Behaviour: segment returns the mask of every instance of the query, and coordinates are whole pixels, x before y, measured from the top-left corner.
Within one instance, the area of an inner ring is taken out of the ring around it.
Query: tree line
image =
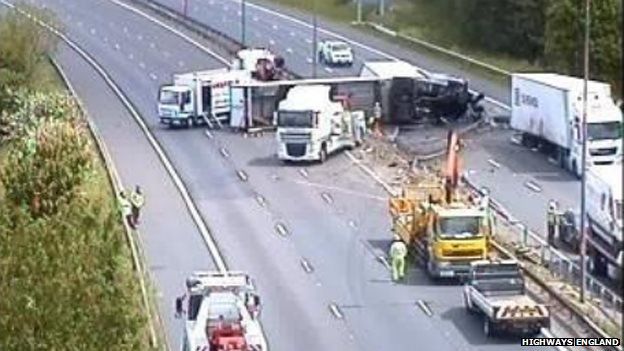
[[[427,18],[424,22],[429,32],[441,31],[454,42],[488,52],[508,55],[526,60],[533,64],[565,74],[583,76],[583,53],[585,14],[585,0],[396,0],[398,5],[402,1],[414,12],[419,12],[420,18]],[[590,75],[595,79],[606,81],[622,86],[622,0],[592,0],[591,5],[591,16]],[[412,13],[399,16],[406,21],[418,14]]]
[[[48,58],[56,49],[56,39],[14,11],[0,12],[0,141],[0,350],[146,350],[146,323],[141,308],[140,294],[122,230],[115,200],[81,112],[76,103],[59,84],[44,84],[42,77],[54,75]],[[50,14],[30,8],[38,17],[53,20]]]

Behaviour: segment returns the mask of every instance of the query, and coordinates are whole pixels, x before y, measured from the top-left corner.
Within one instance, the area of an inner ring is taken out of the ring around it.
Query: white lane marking
[[[291,37],[295,37],[296,35],[296,33],[292,31],[289,33]]]
[[[329,73],[332,73],[333,71],[334,70],[329,67],[324,67],[324,70]]]
[[[339,319],[343,319],[344,317],[344,316],[337,305],[334,303],[330,303],[329,307],[330,311],[335,318]]]
[[[178,61],[178,65],[181,67],[183,67],[185,65],[183,61]]]
[[[525,186],[530,189],[534,191],[535,192],[541,192],[542,190],[540,186],[534,182],[532,181],[528,181],[524,183]]]
[[[152,42],[149,44],[150,48],[155,49],[156,46],[155,43]]]
[[[323,199],[327,204],[331,204],[333,203],[333,199],[329,193],[324,192],[320,194]]]
[[[252,20],[256,22],[260,20],[259,19],[257,16],[253,16]]]
[[[312,42],[312,39],[306,38],[305,41],[309,44],[313,43]]]
[[[256,194],[255,197],[256,200],[261,207],[266,207],[266,199],[260,194]]]
[[[343,188],[322,184],[299,180],[293,179],[289,179],[287,180],[297,184],[313,187],[316,187],[321,189],[330,190],[355,196],[366,198],[372,200],[383,201],[387,201],[387,198],[370,194],[365,193]]]
[[[269,42],[270,45],[275,45],[275,41],[272,39],[270,39]]]
[[[348,223],[349,226],[354,229],[357,229],[357,223],[353,220],[349,220]]]
[[[275,229],[280,236],[285,237],[289,235],[289,233],[286,227],[283,223],[279,222],[275,224]]]
[[[128,32],[128,28],[124,26],[123,28],[123,32],[127,34]]]
[[[131,52],[128,56],[129,59],[132,60],[134,59],[134,56]]]
[[[292,54],[293,52],[292,48],[287,48],[286,51],[287,53]]]
[[[143,40],[143,36],[142,35],[138,35],[137,38],[140,42],[141,41]]]
[[[145,69],[146,66],[145,65],[143,62],[139,62],[139,67],[143,69]]]
[[[278,26],[275,24],[273,24],[272,27],[273,30],[278,30]]]
[[[236,172],[239,178],[243,181],[247,181],[248,180],[248,176],[243,170],[239,170]]]
[[[206,129],[204,134],[210,139],[214,138],[213,137],[213,134],[208,130]]]
[[[115,43],[114,46],[115,50],[120,50],[120,45],[117,43]]]
[[[308,57],[307,59],[306,57],[306,61],[310,64],[313,63],[313,59]]]
[[[106,37],[104,37],[103,40],[105,43],[108,43],[108,38]]]
[[[222,63],[229,67],[232,64],[229,60],[219,55],[215,52],[202,45],[198,42],[180,31],[149,15],[144,12],[124,3],[123,3],[118,0],[110,0],[115,4],[137,14],[177,35],[189,43],[195,46],[206,53],[210,55]]]
[[[488,163],[491,165],[496,168],[500,168],[501,167],[500,163],[499,163],[492,159],[488,159]]]
[[[418,306],[427,316],[431,317],[433,314],[433,313],[427,304],[427,303],[420,299],[416,301]]]
[[[228,158],[230,155],[228,151],[225,147],[221,147],[220,150],[221,155],[225,158]]]
[[[346,37],[342,35],[327,29],[321,27],[317,27],[317,30],[321,33],[334,37],[371,52],[391,60],[397,61],[401,59],[387,53]],[[294,23],[296,23],[310,29],[313,28],[313,25],[288,15],[283,14],[253,3],[247,2],[247,6],[251,7],[263,12],[271,14],[279,18],[285,19]],[[498,106],[509,110],[510,106],[492,98],[488,97],[484,99]],[[233,2],[241,4],[241,0],[230,0]],[[416,66],[418,68],[423,71],[425,70]]]
[[[391,267],[386,257],[382,255],[378,255],[376,258],[386,269],[390,270],[391,268]]]
[[[304,271],[309,274],[313,272],[314,270],[314,269],[307,259],[303,258],[302,258],[300,262],[301,265]]]
[[[297,171],[305,178],[308,178],[309,176],[309,174],[305,168],[301,168]]]
[[[151,75],[149,75],[152,80],[157,80],[158,78],[156,74],[152,73],[149,74]]]
[[[95,35],[96,34],[96,30],[93,28],[90,29],[90,34]]]
[[[552,164],[554,165],[558,165],[559,163],[554,158],[550,157],[548,157],[547,161]]]

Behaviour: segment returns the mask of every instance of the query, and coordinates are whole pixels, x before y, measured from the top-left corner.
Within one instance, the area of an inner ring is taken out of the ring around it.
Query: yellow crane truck
[[[392,222],[392,230],[404,240],[410,249],[426,266],[428,274],[434,279],[467,276],[471,262],[488,258],[488,244],[491,233],[490,221],[487,215],[487,204],[477,204],[468,198],[459,198],[456,193],[458,173],[458,157],[459,145],[457,135],[450,131],[449,136],[446,180],[439,176],[423,176],[415,184],[404,186],[401,194],[390,198],[389,205]]]

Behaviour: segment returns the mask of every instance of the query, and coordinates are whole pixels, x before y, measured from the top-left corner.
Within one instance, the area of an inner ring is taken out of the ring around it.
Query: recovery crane
[[[471,313],[480,312],[484,317],[484,333],[488,336],[492,336],[496,333],[504,331],[513,332],[520,332],[524,334],[539,334],[541,329],[550,327],[550,312],[547,306],[538,303],[525,293],[525,283],[517,261],[513,260],[497,261],[484,261],[472,262],[468,279],[463,291],[463,299],[466,310]]]
[[[184,296],[176,299],[176,317],[185,319],[181,351],[218,351],[222,350],[241,351],[268,351],[267,343],[258,318],[260,307],[260,299],[256,292],[252,281],[247,274],[240,272],[194,272],[186,281],[186,292]],[[188,298],[186,310],[184,307],[186,298]]]
[[[460,144],[456,133],[449,131],[448,139],[446,177],[433,176],[423,176],[414,184],[404,186],[400,195],[391,197],[389,201],[389,209],[392,220],[392,230],[404,240],[412,253],[416,254],[425,264],[429,275],[434,279],[466,276],[472,261],[482,260],[488,258],[488,243],[491,233],[491,227],[487,212],[487,204],[485,200],[478,204],[467,198],[459,198],[456,190],[459,176],[459,160],[458,155]]]

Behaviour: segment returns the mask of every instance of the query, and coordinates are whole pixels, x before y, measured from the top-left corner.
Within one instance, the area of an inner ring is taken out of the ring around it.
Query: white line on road
[[[301,265],[304,271],[309,274],[313,272],[314,270],[314,269],[307,259],[303,258],[302,258],[300,262]]]
[[[149,75],[152,80],[157,80],[157,78],[158,78],[156,74],[152,73],[149,74]]]
[[[539,185],[532,181],[528,181],[524,183],[525,186],[530,189],[534,191],[534,192],[538,192],[538,193],[542,191],[541,187]]]
[[[275,45],[275,41],[272,39],[270,39],[269,42],[270,45]]]
[[[349,189],[332,186],[323,184],[306,181],[291,179],[287,180],[297,184],[308,186],[320,188],[333,191],[361,197],[366,198],[372,200],[383,201],[387,201],[387,198],[383,197],[356,191]]]
[[[272,27],[272,29],[277,30],[278,30],[278,26],[275,24],[273,24]]]
[[[257,16],[253,16],[252,20],[255,22],[259,21],[259,18]]]
[[[292,48],[287,48],[286,51],[287,53],[292,54],[293,52]]]
[[[185,65],[183,61],[178,61],[178,65],[181,67],[183,67]]]
[[[309,176],[309,174],[305,168],[300,168],[298,171],[303,177],[308,178]]]
[[[357,223],[353,220],[349,220],[348,223],[349,226],[354,229],[357,229]]]
[[[343,319],[344,317],[344,316],[337,305],[335,303],[331,303],[329,306],[330,311],[335,318],[339,319]]]
[[[327,204],[331,204],[333,203],[333,199],[329,193],[324,192],[320,194],[323,199]]]
[[[306,57],[306,61],[310,64],[313,63],[313,59],[308,57],[307,59]]]
[[[179,30],[172,27],[140,10],[137,9],[118,0],[110,0],[115,4],[137,14],[177,35],[181,38],[218,60],[222,63],[229,67],[232,64],[229,60],[219,55],[215,52],[200,44],[200,43],[183,33]]]
[[[279,222],[275,224],[275,229],[280,236],[285,237],[289,235],[289,233],[286,227],[283,223]]]
[[[382,255],[378,255],[376,258],[386,269],[390,270],[391,268],[391,267],[386,257]]]
[[[424,301],[420,299],[416,301],[418,306],[427,316],[431,317],[433,314],[433,313],[425,301]]]
[[[146,66],[145,65],[143,62],[139,62],[139,67],[143,69],[145,69]]]
[[[239,178],[243,181],[247,181],[248,180],[248,176],[243,170],[239,170],[236,172]]]
[[[291,37],[295,37],[296,35],[296,33],[292,31],[291,30],[290,35]]]
[[[305,41],[309,44],[313,43],[312,42],[312,40],[308,38],[306,38]]]
[[[491,165],[496,168],[500,168],[501,167],[500,163],[499,163],[492,159],[488,159],[488,163]]]
[[[129,59],[132,60],[134,59],[134,56],[131,52],[128,56]]]
[[[151,47],[149,48],[155,49],[156,45],[154,44],[156,43],[150,42],[149,46]]]
[[[144,40],[143,39],[143,36],[141,35],[137,35],[137,39],[140,41]]]
[[[114,46],[115,50],[120,50],[120,45],[117,43],[115,43]]]
[[[261,207],[266,207],[266,201],[264,197],[260,194],[256,194],[255,197],[256,200]]]
[[[210,131],[206,129],[205,131],[205,135],[210,139],[213,139],[213,135]]]
[[[333,71],[334,70],[329,67],[324,67],[324,70],[329,73],[332,73]]]
[[[226,158],[228,158],[230,155],[227,149],[223,147],[221,147],[220,150],[221,155]]]
[[[94,35],[96,34],[96,29],[92,28],[91,27],[90,32],[93,36]]]

